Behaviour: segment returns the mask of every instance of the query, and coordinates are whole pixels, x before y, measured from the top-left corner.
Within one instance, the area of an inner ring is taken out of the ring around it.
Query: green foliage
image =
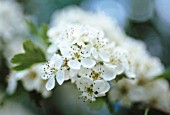
[[[18,54],[13,57],[11,61],[12,63],[17,64],[19,64],[12,68],[15,70],[18,71],[23,70],[30,67],[31,66],[36,63],[45,62],[46,60],[45,56],[41,49],[39,47],[32,43],[32,41],[28,40],[27,41],[23,43],[23,47],[25,51],[25,53]]]
[[[39,29],[33,22],[27,20],[27,22],[26,20],[29,29],[32,35],[39,39],[41,43],[42,41],[43,45],[44,45],[48,47],[50,44],[50,42],[49,42],[47,34],[48,28],[47,24],[43,23]]]
[[[170,83],[170,68],[168,68],[164,71],[165,72],[160,75],[154,78],[157,79],[162,79],[160,78],[167,79]]]

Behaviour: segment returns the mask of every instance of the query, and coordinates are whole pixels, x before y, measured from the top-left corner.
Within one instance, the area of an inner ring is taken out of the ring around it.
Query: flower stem
[[[114,115],[114,112],[112,103],[109,101],[108,96],[107,96],[103,99],[105,99],[105,101],[108,111],[109,109],[110,115]]]
[[[144,115],[148,115],[149,109],[150,108],[146,108],[144,114]]]

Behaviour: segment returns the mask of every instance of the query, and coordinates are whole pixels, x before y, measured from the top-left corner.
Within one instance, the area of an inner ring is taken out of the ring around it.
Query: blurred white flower
[[[151,81],[145,81],[148,83],[137,85],[136,86],[136,87],[131,90],[129,94],[130,100],[133,102],[143,102],[147,104],[149,104],[158,108],[160,108],[164,110],[166,110],[169,106],[170,102],[169,104],[168,99],[169,101],[168,97],[169,85],[167,81],[162,79],[161,80]]]
[[[5,0],[1,0],[0,3],[0,26],[1,24],[0,29],[0,36],[6,41],[13,40],[15,35],[15,37],[19,35],[18,34],[22,35],[27,32],[26,23],[25,25],[24,18],[25,18],[22,12],[21,6],[17,3],[13,1]],[[10,5],[10,9],[9,7]]]
[[[23,51],[22,49],[23,37],[24,36],[26,36],[28,32],[28,29],[25,22],[25,17],[24,15],[21,7],[17,2],[9,0],[0,0],[0,40],[1,38],[0,43],[1,41],[3,46],[2,48],[4,51],[4,55],[7,60],[9,65],[11,65],[11,63],[9,63],[12,57],[16,54]]]
[[[133,88],[135,88],[133,81],[134,80],[122,79],[123,80],[119,80],[116,84],[115,82],[112,88],[109,93],[109,99],[113,102],[121,102],[119,103],[123,106],[131,106],[133,102],[133,101],[130,100],[129,93]]]
[[[17,72],[13,71],[12,70],[8,76],[7,80],[8,84],[6,91],[8,94],[12,95],[15,91],[17,87],[17,83],[19,79],[17,76]]]
[[[40,64],[35,64],[37,65],[33,65],[31,68],[21,71],[17,72],[13,72],[13,70],[9,76],[8,81],[7,93],[11,95],[12,94],[14,93],[17,87],[17,82],[20,81],[21,81],[24,88],[28,91],[33,91],[33,90],[37,91],[37,92],[42,94],[43,97],[49,97],[51,93],[51,92],[46,90],[45,87],[46,82],[47,82],[46,80],[42,80],[41,77],[41,69],[42,65]]]
[[[128,54],[126,50],[127,49],[124,49],[120,47],[117,47],[113,49],[112,50],[110,58],[110,62],[108,65],[106,62],[106,64],[114,69],[115,69],[116,73],[117,74],[119,75],[124,73],[128,78],[135,78],[136,76],[134,71],[133,70],[133,65],[130,64],[130,60],[128,58]]]
[[[101,30],[105,33],[105,37],[107,37],[109,41],[113,41],[117,43],[118,41],[118,43],[125,39],[125,35],[121,28],[118,25],[115,21],[109,18],[109,17],[99,13],[94,13],[80,9],[79,7],[73,6],[72,7],[68,7],[64,9],[61,11],[56,11],[53,15],[51,23],[51,26],[58,26],[61,22],[61,21],[67,24],[68,23],[75,23],[89,25],[96,28]]]
[[[141,77],[141,76],[152,79],[154,77],[160,74],[164,71],[164,67],[159,58],[151,56],[147,50],[146,49],[146,44],[145,46],[144,42],[137,40],[135,40],[131,38],[126,38],[126,40],[125,41],[121,43],[121,47],[123,47],[123,49],[126,49],[127,56],[128,60],[132,66],[132,71],[134,71],[134,73],[135,73],[137,77]]]

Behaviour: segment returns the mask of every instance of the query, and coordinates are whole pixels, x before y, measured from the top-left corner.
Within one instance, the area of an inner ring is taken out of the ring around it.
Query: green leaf
[[[42,24],[40,29],[39,32],[39,37],[48,47],[50,44],[49,39],[47,35],[48,28],[47,24],[43,23],[45,24]]]
[[[48,28],[47,24],[43,23],[39,29],[33,22],[27,20],[26,23],[27,21],[28,28],[29,28],[32,35],[40,40],[44,45],[49,46],[50,44],[49,39],[47,35]]]
[[[36,63],[45,62],[46,60],[45,56],[41,49],[34,44],[33,45],[32,41],[28,40],[27,41],[23,43],[23,47],[25,51],[25,53],[18,54],[14,56],[11,60],[12,63],[17,64],[15,67],[12,68],[17,71],[23,70],[30,67],[34,64]]]
[[[170,68],[168,68],[164,71],[165,72],[160,75],[155,77],[155,79],[159,79],[163,78],[166,79],[170,82]]]
[[[32,21],[26,20],[27,25],[31,33],[37,36],[39,32],[38,31],[37,27]]]

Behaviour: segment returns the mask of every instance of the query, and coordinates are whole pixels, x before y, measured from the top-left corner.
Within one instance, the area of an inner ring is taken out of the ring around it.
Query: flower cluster
[[[42,64],[33,63],[27,68],[21,68],[19,72],[10,71],[7,81],[8,82],[7,93],[9,94],[13,94],[17,86],[17,82],[20,80],[24,88],[28,91],[35,91],[39,93],[44,97],[49,97],[56,84],[62,85],[64,82],[69,80],[76,85],[77,89],[82,92],[81,98],[83,98],[85,102],[89,100],[92,102],[97,99],[95,98],[105,96],[109,91],[109,101],[118,102],[125,106],[129,106],[136,102],[141,102],[155,106],[168,111],[170,110],[170,91],[168,82],[164,79],[155,79],[155,77],[163,73],[164,67],[158,58],[152,56],[147,52],[145,44],[139,40],[135,40],[125,35],[121,30],[116,23],[103,15],[86,12],[78,8],[67,8],[63,11],[57,12],[57,16],[54,15],[51,25],[53,26],[48,30],[48,39],[50,43],[44,55],[46,55],[48,61]],[[20,29],[18,23],[17,19],[12,17],[15,13],[11,13],[11,18],[17,20],[7,20],[5,19],[3,10],[0,10],[0,23],[6,24],[1,28],[0,26],[0,37],[2,36],[2,40],[9,44],[4,50],[10,53],[4,57],[8,58],[11,57],[12,53],[20,52],[22,48],[18,47],[15,52],[13,47],[18,46],[18,40],[10,43],[3,38],[9,38],[14,37],[18,38],[17,33],[13,30]],[[8,27],[10,26],[9,32],[4,32],[4,27]],[[26,28],[24,29],[16,30],[22,33]],[[9,2],[0,1],[0,3],[6,4]],[[1,9],[7,10],[4,5]],[[21,14],[21,18],[17,18],[22,20],[23,16]],[[4,48],[0,45],[0,49]],[[125,79],[124,77],[128,78],[130,79]],[[21,23],[21,25],[25,25]]]
[[[75,23],[65,23],[61,22],[59,25],[51,28],[48,33],[50,40],[51,44],[47,51],[52,56],[50,60],[43,66],[43,72],[42,79],[48,80],[46,84],[46,89],[49,90],[53,89],[55,85],[55,78],[59,85],[62,85],[64,81],[69,80],[76,84],[78,89],[83,92],[82,97],[86,100],[95,101],[95,97],[104,96],[106,92],[108,92],[110,88],[109,82],[116,78],[116,76],[124,73],[127,77],[131,78],[135,78],[135,74],[131,70],[129,61],[127,57],[128,57],[126,50],[117,45],[115,45],[114,41],[110,42],[106,37],[103,31],[94,27],[87,25],[83,25]],[[126,74],[128,73],[132,73],[134,74]]]

